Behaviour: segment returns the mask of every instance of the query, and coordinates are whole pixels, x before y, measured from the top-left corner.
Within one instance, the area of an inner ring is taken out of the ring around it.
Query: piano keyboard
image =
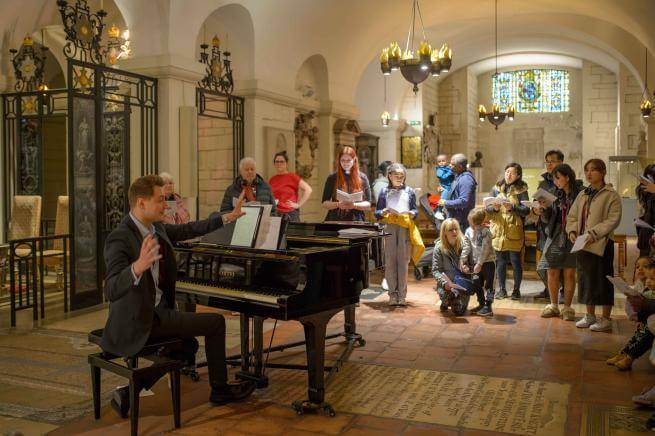
[[[182,291],[187,290],[195,293],[202,294],[209,296],[216,296],[236,298],[244,300],[248,300],[277,305],[278,303],[278,298],[290,295],[275,289],[253,291],[253,290],[231,286],[217,286],[216,282],[200,279],[183,279],[176,282],[176,290]]]

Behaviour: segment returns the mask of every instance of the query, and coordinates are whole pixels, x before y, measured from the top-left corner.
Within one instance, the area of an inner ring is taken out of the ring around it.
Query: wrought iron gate
[[[131,176],[157,173],[157,79],[100,65],[68,59],[69,160],[71,169],[69,173],[70,211],[70,223],[73,242],[71,249],[73,264],[71,275],[73,286],[71,294],[71,305],[74,310],[102,302],[102,286],[105,268],[102,253],[106,237],[121,221],[128,210],[127,192]],[[131,164],[136,164],[137,171],[130,171]],[[139,140],[132,143],[130,138]]]

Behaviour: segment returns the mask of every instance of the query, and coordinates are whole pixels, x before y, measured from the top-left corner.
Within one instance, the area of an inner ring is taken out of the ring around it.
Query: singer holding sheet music
[[[485,207],[491,222],[491,231],[494,236],[492,244],[496,252],[496,275],[499,289],[495,294],[495,299],[502,299],[507,297],[506,284],[506,273],[507,263],[511,262],[514,281],[514,288],[511,296],[513,300],[520,300],[520,287],[522,280],[522,271],[521,254],[524,244],[524,220],[530,211],[530,207],[523,205],[522,201],[528,201],[528,186],[522,179],[522,166],[517,163],[510,163],[505,168],[504,178],[500,180],[492,190],[490,195],[500,200]]]
[[[406,174],[405,167],[399,163],[394,163],[387,168],[388,186],[381,190],[377,202],[375,216],[386,223],[385,231],[391,235],[385,239],[385,277],[387,281],[389,292],[389,306],[406,306],[408,265],[412,252],[411,248],[420,242],[421,252],[415,259],[416,263],[424,249],[420,233],[413,222],[418,214],[416,203],[416,196],[414,190],[405,184]],[[418,236],[410,237],[412,232]]]
[[[335,173],[329,175],[325,183],[322,200],[322,206],[328,210],[325,221],[365,221],[365,211],[371,208],[371,191],[368,179],[364,173],[360,173],[357,156],[355,151],[352,147],[344,146],[338,155],[335,165]],[[337,195],[338,190],[351,195],[350,198],[360,196],[361,200],[355,201],[346,199]]]
[[[540,227],[546,239],[542,247],[542,255],[536,270],[546,271],[550,303],[542,311],[541,316],[545,318],[552,317],[561,317],[565,321],[575,321],[575,311],[571,306],[575,289],[576,275],[576,254],[571,252],[573,244],[568,238],[566,232],[567,217],[573,203],[582,188],[577,182],[574,170],[567,164],[560,164],[550,173],[556,189],[552,191],[556,197],[555,201],[549,203],[544,199],[539,200],[539,207],[532,209],[539,218]],[[564,306],[560,311],[558,290],[562,284],[564,288]],[[563,282],[559,282],[563,276]]]
[[[613,267],[614,253],[613,233],[620,223],[622,211],[621,198],[611,186],[605,183],[606,165],[601,159],[590,159],[584,166],[585,177],[589,185],[577,197],[572,206],[567,218],[566,231],[572,243],[582,236],[584,245],[576,254],[578,281],[578,302],[586,305],[587,312],[584,317],[575,324],[580,328],[589,328],[593,331],[607,331],[612,329],[610,318],[612,307],[614,303],[614,288],[606,277],[614,275]],[[595,309],[597,305],[603,306],[601,318],[596,318]]]

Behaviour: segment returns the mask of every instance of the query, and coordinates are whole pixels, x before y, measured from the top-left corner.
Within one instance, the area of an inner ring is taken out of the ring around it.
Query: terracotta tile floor
[[[635,362],[633,371],[621,372],[605,364],[604,360],[623,345],[634,328],[617,308],[613,323],[613,332],[597,333],[576,328],[574,323],[555,319],[541,319],[538,313],[544,302],[536,302],[528,295],[539,291],[537,283],[527,281],[524,286],[526,297],[519,303],[505,300],[495,305],[493,320],[473,316],[457,317],[439,312],[431,280],[410,283],[409,307],[392,309],[386,306],[384,294],[372,301],[362,301],[357,314],[358,329],[367,341],[366,346],[356,349],[350,356],[351,361],[420,369],[439,370],[503,377],[530,379],[567,383],[571,385],[567,414],[566,434],[579,435],[584,404],[592,403],[631,406],[630,398],[645,386],[655,384],[655,371],[644,357]],[[202,382],[194,383],[185,378],[182,387],[183,427],[174,434],[277,435],[288,434],[403,435],[491,435],[496,433],[484,431],[424,424],[401,420],[339,413],[335,418],[320,416],[297,416],[289,407],[252,400],[237,405],[211,408],[207,403],[208,391],[205,374]],[[156,395],[142,398],[140,426],[141,434],[157,434],[172,431],[170,396],[166,383],[162,381],[154,389]],[[128,422],[120,420],[109,407],[102,410],[102,420],[96,421],[90,416],[56,430],[52,433],[65,435],[82,432],[101,435],[124,434],[129,430]],[[294,322],[278,323],[274,343],[302,338],[300,324]],[[335,331],[339,330],[344,317],[338,314],[329,326]],[[302,356],[297,350],[275,355],[275,359]],[[336,356],[341,349],[337,344],[327,348],[327,356]]]

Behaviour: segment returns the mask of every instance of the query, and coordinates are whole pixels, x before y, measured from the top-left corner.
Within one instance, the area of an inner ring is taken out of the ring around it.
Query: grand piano
[[[241,324],[241,354],[227,359],[240,358],[241,369],[236,376],[256,381],[259,388],[267,386],[265,367],[308,370],[308,399],[295,401],[292,406],[300,414],[307,410],[321,409],[333,416],[335,411],[325,401],[325,382],[334,374],[356,344],[363,345],[365,340],[356,332],[355,308],[362,290],[368,287],[369,269],[381,266],[383,226],[375,223],[329,222],[325,223],[288,223],[283,243],[284,249],[266,250],[239,247],[203,242],[180,244],[176,249],[182,257],[188,259],[186,269],[176,283],[176,299],[186,307],[192,307],[197,304],[239,312]],[[267,318],[278,320],[295,320],[303,324],[305,341],[263,348],[263,321]],[[307,365],[264,363],[263,354],[301,345],[306,347]],[[337,364],[327,369],[325,365],[325,340],[343,335],[348,344]],[[331,318],[342,309],[345,313],[344,332],[326,337],[326,327]],[[339,236],[339,230],[356,227],[367,234]],[[193,258],[203,258],[201,269],[191,267]],[[253,349],[250,350],[249,327],[252,320]],[[324,377],[325,370],[329,371],[328,378]]]

